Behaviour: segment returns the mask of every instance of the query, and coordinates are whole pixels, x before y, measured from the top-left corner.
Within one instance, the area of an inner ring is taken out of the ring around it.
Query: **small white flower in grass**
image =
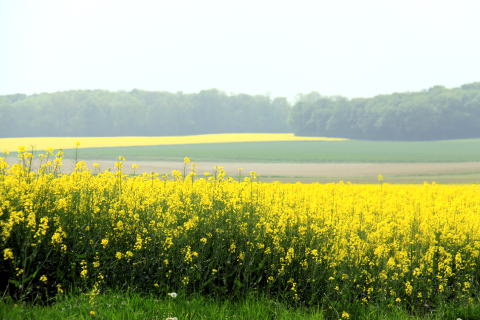
[[[176,298],[177,297],[177,293],[173,292],[169,293],[168,292],[168,296],[173,297],[171,298]]]
[[[167,318],[165,319],[167,320],[178,320],[177,317],[169,317]]]

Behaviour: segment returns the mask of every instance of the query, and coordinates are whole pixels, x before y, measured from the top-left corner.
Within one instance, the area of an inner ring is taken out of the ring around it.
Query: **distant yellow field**
[[[79,142],[79,148],[113,147],[134,146],[163,145],[188,144],[217,143],[244,142],[292,141],[337,141],[348,140],[343,138],[315,137],[297,137],[290,133],[269,134],[261,133],[242,133],[240,134],[209,134],[203,135],[181,136],[140,137],[37,137],[15,138],[0,138],[0,152],[5,151],[16,151],[19,146],[25,146],[28,150],[32,147],[36,150],[43,150],[48,148],[63,149],[71,149],[76,147],[77,142]]]

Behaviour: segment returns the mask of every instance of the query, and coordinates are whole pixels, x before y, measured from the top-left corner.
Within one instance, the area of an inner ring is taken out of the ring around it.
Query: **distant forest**
[[[242,94],[230,95],[215,89],[202,91],[194,94],[175,93],[134,90],[127,92],[112,92],[100,90],[87,90],[27,95],[20,94],[0,96],[0,137],[53,136],[147,136],[255,132],[293,132],[297,135],[310,136],[328,136],[375,140],[432,140],[480,137],[480,83],[471,83],[458,88],[450,89],[439,86],[419,92],[397,93],[369,98],[348,99],[344,97],[323,96],[315,92],[300,96],[293,106],[284,98],[271,98],[267,96]]]
[[[229,95],[217,90],[206,90],[196,94],[154,92],[135,90],[128,92],[112,92],[100,90],[84,90],[36,94],[27,96],[23,94],[0,96],[0,137],[57,136],[151,136],[219,133],[264,132],[291,132],[287,122],[290,106],[285,98],[270,99],[269,97],[260,95],[253,96],[244,94]]]
[[[472,138],[480,137],[480,83],[471,83],[458,88],[448,89],[440,86],[436,86],[426,91],[406,93],[397,93],[386,95],[381,95],[371,98],[361,98],[349,99],[342,97],[323,97],[315,92],[302,96],[292,109],[290,115],[290,122],[293,132],[298,135],[319,136],[330,136],[374,140],[430,140]]]

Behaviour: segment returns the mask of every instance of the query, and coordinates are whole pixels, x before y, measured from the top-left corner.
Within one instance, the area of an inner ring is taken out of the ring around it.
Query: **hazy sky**
[[[196,92],[203,89],[217,88],[229,93],[268,94],[293,98],[296,94],[317,91],[324,95],[367,96],[398,91],[420,90],[439,84],[450,87],[480,80],[480,1],[405,0],[401,1],[378,0],[296,1],[266,0],[262,1],[194,0],[130,0],[0,0],[0,94],[48,92],[73,89],[91,89],[130,90],[134,88],[153,90]]]

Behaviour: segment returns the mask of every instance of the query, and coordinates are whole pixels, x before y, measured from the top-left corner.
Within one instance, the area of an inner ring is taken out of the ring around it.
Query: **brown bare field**
[[[304,183],[319,182],[349,181],[357,183],[375,183],[379,174],[384,176],[385,182],[398,183],[420,183],[434,181],[440,183],[480,183],[480,162],[440,163],[272,163],[250,162],[197,162],[197,168],[198,176],[206,172],[212,172],[215,166],[223,166],[229,176],[238,177],[240,167],[242,176],[248,175],[249,171],[256,171],[261,181],[306,182]],[[135,172],[139,173],[146,172],[169,173],[175,169],[182,171],[184,166],[182,162],[168,161],[139,161],[135,162],[127,161],[123,164],[125,173],[133,173],[131,166],[134,162],[140,166]],[[114,161],[87,161],[89,168],[94,163],[98,163],[101,170],[114,170]],[[64,171],[71,171],[74,166],[73,161],[65,160]]]

